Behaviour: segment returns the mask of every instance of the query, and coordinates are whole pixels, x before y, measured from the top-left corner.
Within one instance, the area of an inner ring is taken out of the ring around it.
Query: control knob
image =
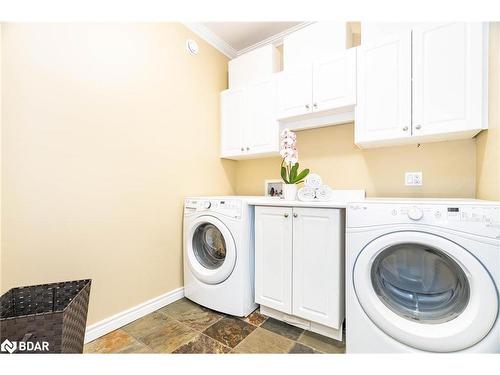
[[[203,207],[206,209],[209,209],[211,207],[211,203],[210,201],[206,201],[203,203]]]
[[[408,211],[408,217],[413,220],[416,221],[420,220],[423,216],[423,211],[419,207],[413,206]]]

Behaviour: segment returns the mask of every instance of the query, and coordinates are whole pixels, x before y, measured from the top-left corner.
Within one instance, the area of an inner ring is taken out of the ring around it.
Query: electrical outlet
[[[423,185],[422,172],[406,172],[405,175],[405,185],[408,186],[421,186]]]

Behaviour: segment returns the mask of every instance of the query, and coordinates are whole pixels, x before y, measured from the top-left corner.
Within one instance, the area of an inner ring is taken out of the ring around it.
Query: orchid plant
[[[309,169],[305,169],[299,173],[298,152],[296,146],[296,134],[288,129],[284,129],[280,135],[281,141],[280,154],[282,158],[281,169],[281,176],[285,184],[297,184],[303,182],[304,178],[309,174]]]

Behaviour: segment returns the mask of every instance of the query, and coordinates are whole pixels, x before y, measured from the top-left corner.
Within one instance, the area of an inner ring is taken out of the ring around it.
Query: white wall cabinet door
[[[272,78],[252,83],[247,85],[246,90],[248,110],[248,121],[245,127],[244,134],[244,146],[246,154],[255,154],[279,152],[279,125],[276,119],[275,111],[276,107],[276,98],[275,81]]]
[[[357,65],[357,103],[355,113],[355,144],[363,144],[383,140],[399,139],[411,136],[411,31],[395,34],[375,43],[365,45],[358,48]]]
[[[284,207],[255,207],[255,298],[256,302],[271,308],[288,314],[292,314],[292,208]]]
[[[483,128],[483,113],[486,84],[484,83],[485,59],[483,49],[483,31],[484,25],[480,23],[471,23],[457,22],[455,23],[443,23],[427,24],[413,29],[413,136],[422,136],[457,132]]]
[[[298,208],[294,208],[293,213],[293,305],[293,314],[312,321],[338,329],[342,323],[343,299],[340,294],[344,287],[343,278],[343,247],[344,243],[343,232],[335,229],[341,227],[341,214],[339,209]]]
[[[270,43],[259,48],[250,51],[230,60],[228,63],[228,88],[233,89],[243,87],[252,82],[261,80],[271,76],[280,70],[281,64],[281,54],[275,46]]]
[[[317,59],[329,54],[345,50],[346,46],[347,32],[347,28],[346,23],[340,22],[316,22],[292,33],[285,36],[283,40],[283,49],[284,53],[283,60],[283,66],[285,70],[293,69],[305,65],[311,65]]]
[[[311,66],[307,66],[291,70],[281,72],[277,74],[278,107],[277,114],[278,119],[282,119],[306,114],[312,112],[312,71]]]
[[[313,111],[320,111],[356,105],[356,49],[352,48],[318,60],[313,64]]]
[[[237,89],[224,90],[220,95],[221,103],[221,157],[231,157],[240,155],[244,153],[243,136],[243,130],[246,125],[247,119],[247,115],[245,99],[245,90],[241,88]]]

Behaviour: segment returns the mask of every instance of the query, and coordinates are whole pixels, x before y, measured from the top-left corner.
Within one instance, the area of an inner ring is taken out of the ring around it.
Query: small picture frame
[[[267,179],[269,180],[265,180],[265,197],[282,198],[283,196],[283,187],[284,183],[282,180],[278,179]]]

